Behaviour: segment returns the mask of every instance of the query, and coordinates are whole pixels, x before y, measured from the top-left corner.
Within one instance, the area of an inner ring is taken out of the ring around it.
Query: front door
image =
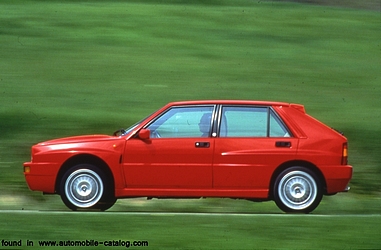
[[[123,160],[123,164],[126,187],[131,188],[168,189],[203,189],[212,187],[212,167],[214,144],[214,138],[211,137],[212,117],[214,110],[214,106],[188,106],[186,107],[173,107],[164,112],[148,124],[145,128],[150,130],[150,140],[143,140],[135,137],[128,140],[125,149]]]

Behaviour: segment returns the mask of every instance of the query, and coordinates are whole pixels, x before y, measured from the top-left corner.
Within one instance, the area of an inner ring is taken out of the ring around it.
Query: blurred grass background
[[[378,0],[364,0],[360,1],[352,0],[277,0],[279,1],[283,1],[288,2],[292,1],[293,2],[304,3],[316,5],[330,6],[334,6],[344,8],[349,8],[364,9],[376,11],[381,11],[381,2]]]
[[[22,162],[29,159],[31,145],[43,140],[77,134],[110,133],[115,129],[129,125],[170,101],[198,99],[253,99],[304,103],[308,113],[346,134],[350,144],[350,160],[355,168],[352,193],[380,192],[379,176],[381,171],[379,152],[381,75],[380,12],[276,2],[257,2],[241,0],[232,5],[230,1],[204,1],[210,4],[188,4],[184,1],[167,1],[160,5],[153,0],[140,2],[106,1],[2,1],[0,12],[0,93],[1,167],[4,173],[0,178],[4,190],[28,192],[21,171]]]
[[[22,172],[22,163],[30,159],[30,147],[37,142],[71,135],[101,133],[111,134],[115,130],[129,125],[171,101],[199,99],[245,99],[282,101],[304,104],[308,113],[329,125],[344,132],[349,141],[349,161],[355,167],[350,193],[324,198],[315,214],[379,214],[381,183],[380,137],[381,121],[381,17],[376,1],[356,1],[346,1],[347,5],[342,7],[322,6],[316,1],[309,5],[279,1],[221,0],[199,1],[172,0],[118,1],[41,1],[2,0],[0,7],[0,209],[65,209],[58,196],[45,196],[28,190]],[[274,204],[218,199],[187,201],[143,201],[138,199],[118,201],[111,211],[175,211],[261,213],[281,213]],[[380,219],[370,225],[373,230],[380,230]]]
[[[260,215],[200,214],[195,213],[187,214],[178,214],[144,213],[135,214],[117,213],[60,213],[17,212],[13,218],[2,218],[1,223],[18,223],[24,234],[22,238],[23,248],[16,249],[39,249],[38,244],[39,240],[65,241],[70,240],[95,240],[100,241],[111,240],[148,241],[148,247],[129,247],[133,249],[270,249],[378,249],[381,242],[378,231],[373,230],[379,226],[380,219],[376,216],[313,216],[273,215],[264,216]],[[0,233],[6,239],[19,239],[2,227]],[[35,242],[33,247],[25,247],[27,240]],[[70,249],[87,249],[87,247],[70,247]],[[92,249],[110,249],[110,247],[96,247]],[[112,247],[112,249],[127,249],[124,247]],[[56,229],[59,224],[61,230]],[[364,234],[369,237],[364,239]],[[107,230],[101,230],[107,226]]]

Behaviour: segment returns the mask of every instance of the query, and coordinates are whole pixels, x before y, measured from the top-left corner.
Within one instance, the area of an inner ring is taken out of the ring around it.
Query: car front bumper
[[[40,163],[26,162],[23,164],[24,168],[24,175],[29,188],[34,191],[40,191],[44,193],[55,193],[55,183],[57,174],[58,166],[54,166],[57,164],[51,163]]]

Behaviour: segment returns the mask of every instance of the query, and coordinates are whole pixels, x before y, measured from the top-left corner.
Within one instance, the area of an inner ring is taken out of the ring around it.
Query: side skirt
[[[239,199],[260,200],[267,200],[269,197],[269,190],[267,189],[256,190],[250,189],[243,189],[239,190],[229,189],[169,189],[159,189],[137,188],[126,188],[124,189],[116,189],[115,194],[116,198],[134,198],[138,197],[161,198],[198,198],[205,197],[224,198],[235,198]]]

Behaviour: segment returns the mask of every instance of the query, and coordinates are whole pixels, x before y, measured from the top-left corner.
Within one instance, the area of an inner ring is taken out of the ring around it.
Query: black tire
[[[285,170],[278,175],[275,181],[273,192],[274,200],[278,207],[285,212],[292,213],[311,213],[319,204],[323,195],[321,182],[314,172],[304,167],[297,166],[291,167]]]
[[[85,210],[89,209],[106,210],[114,204],[116,200],[112,192],[113,188],[110,184],[109,180],[105,174],[96,166],[89,164],[79,164],[69,169],[62,177],[60,185],[60,192],[61,198],[65,205],[72,210],[84,209]]]
[[[106,196],[104,200],[103,198],[95,207],[95,209],[98,209],[102,211],[108,210],[110,208],[114,205],[117,199],[113,196],[107,196],[107,198]]]

